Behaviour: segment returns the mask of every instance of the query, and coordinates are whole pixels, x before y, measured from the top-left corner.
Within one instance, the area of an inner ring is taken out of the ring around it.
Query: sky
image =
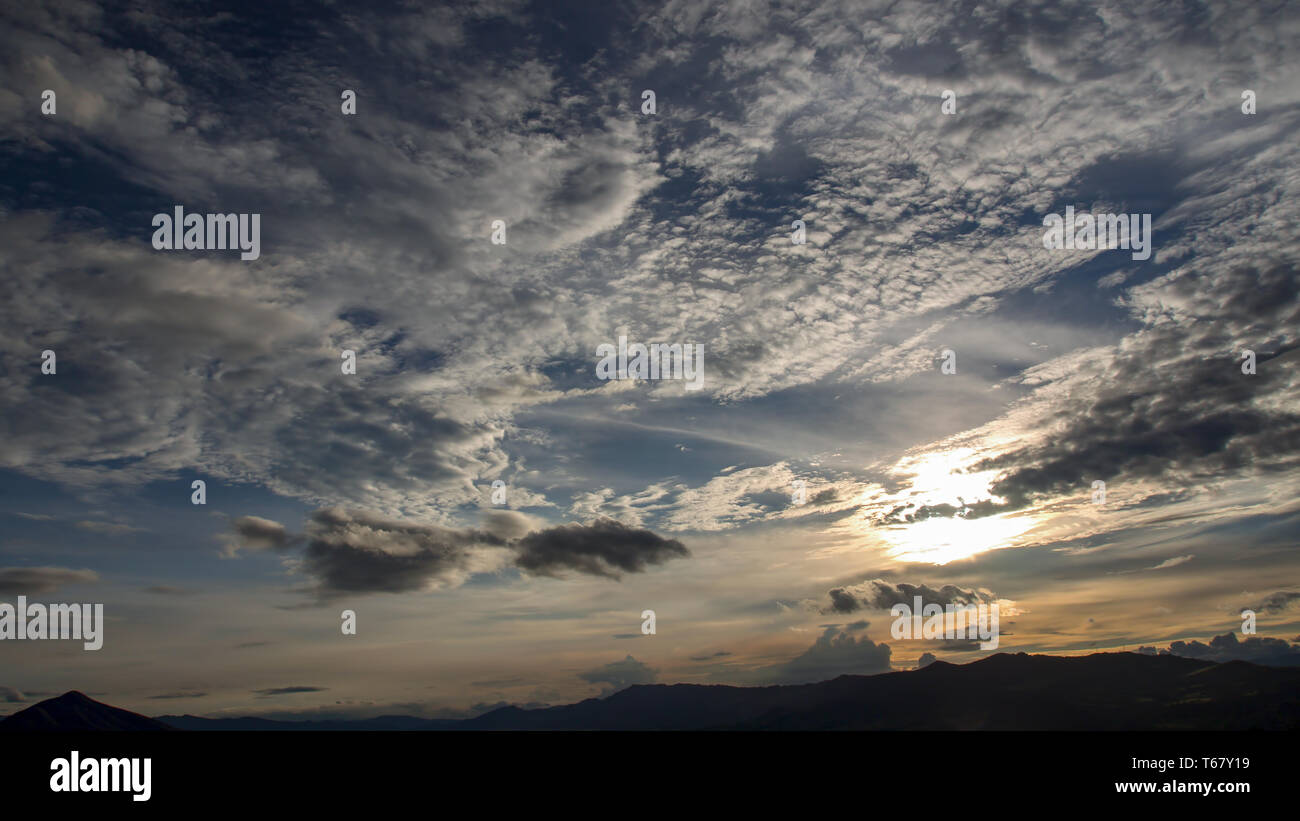
[[[968,640],[894,640],[889,608],[903,601],[999,605],[1000,651],[1074,655],[1114,649],[1300,664],[1300,353],[1300,196],[1300,8],[1296,4],[760,2],[207,5],[57,1],[6,5],[0,39],[0,601],[104,603],[103,649],[63,640],[0,643],[0,712],[72,689],[148,714],[462,717],[502,704],[561,704],[643,683],[783,684],[973,660],[989,654]],[[154,218],[184,212],[260,214],[260,252],[156,249]],[[1075,213],[1151,215],[1151,250],[1046,248],[1044,217]],[[601,379],[598,348],[633,342],[703,346],[700,388],[679,379]],[[1256,635],[1242,634],[1245,608],[1257,611]]]

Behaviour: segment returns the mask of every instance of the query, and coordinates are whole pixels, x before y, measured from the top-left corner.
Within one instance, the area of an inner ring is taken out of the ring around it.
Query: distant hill
[[[457,729],[464,723],[460,720],[434,719],[397,715],[355,720],[304,720],[294,721],[276,720],[252,717],[228,718],[204,718],[191,715],[173,716],[160,716],[156,719],[177,729],[208,731],[266,731],[283,730],[314,731],[362,730],[417,731]]]
[[[191,716],[163,716],[156,720],[104,705],[75,692],[43,702],[1,721],[0,729],[161,729],[168,726],[190,730],[999,730],[1300,730],[1300,669],[1264,667],[1243,662],[1215,663],[1172,656],[1106,653],[1076,658],[1020,654],[997,654],[962,666],[937,661],[923,669],[866,676],[844,676],[815,684],[761,687],[683,684],[634,686],[604,698],[544,709],[501,708],[469,720],[437,720],[389,715],[366,720],[280,721],[257,718],[210,719]]]
[[[1176,657],[1115,653],[1076,657],[997,654],[962,666],[938,661],[920,670],[865,676],[844,676],[816,684],[751,688],[678,684],[633,686],[603,699],[589,699],[573,705],[534,710],[505,707],[463,723],[464,729],[618,729],[849,730],[1141,730],[1300,729],[1300,670],[1263,667],[1242,662],[1219,664]]]
[[[0,731],[170,731],[174,728],[158,720],[96,701],[77,691],[70,691],[60,696],[45,700],[0,720]]]

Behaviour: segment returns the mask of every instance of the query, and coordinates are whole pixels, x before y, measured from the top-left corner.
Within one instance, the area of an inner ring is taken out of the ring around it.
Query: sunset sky
[[[892,640],[889,607],[901,600],[999,604],[1002,651],[1063,654],[1155,647],[1192,655],[1300,664],[1300,243],[1300,15],[1295,4],[1025,3],[990,5],[853,2],[313,4],[310,18],[261,2],[202,17],[192,4],[100,4],[53,0],[0,10],[0,601],[103,602],[107,622],[101,651],[64,641],[0,643],[0,713],[70,689],[147,714],[466,717],[502,702],[557,705],[647,682],[778,684],[915,668],[923,653],[958,663],[988,655],[970,642]],[[151,219],[180,205],[188,212],[261,214],[261,253],[153,249]],[[681,381],[600,381],[597,346],[629,341],[703,344],[703,389],[688,392]],[[1043,218],[1076,212],[1152,215],[1153,251],[1045,249]],[[1243,607],[1258,612],[1258,636],[1241,636]],[[342,610],[356,611],[358,635],[341,634]],[[206,505],[191,504],[192,481],[206,481]],[[57,352],[57,373],[40,372],[44,349]],[[57,113],[41,114],[44,89],[56,91]],[[341,351],[356,351],[356,374],[342,373]],[[641,634],[643,610],[656,612],[656,634]],[[356,114],[341,112],[342,91],[356,91]],[[792,243],[792,221],[806,222],[807,243]]]

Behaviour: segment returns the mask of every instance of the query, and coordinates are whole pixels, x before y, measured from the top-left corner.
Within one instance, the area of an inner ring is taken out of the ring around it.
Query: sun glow
[[[1031,517],[991,516],[977,519],[947,518],[933,518],[905,525],[887,527],[877,531],[892,545],[888,555],[901,561],[943,564],[991,550],[1014,545],[1015,540],[1033,525]]]
[[[950,516],[934,515],[914,521],[875,526],[875,532],[891,544],[890,556],[903,561],[943,564],[990,550],[1013,545],[1016,539],[1035,524],[1031,516],[1007,514],[968,518],[962,512],[978,502],[990,501],[998,504],[1005,501],[991,492],[990,487],[997,477],[997,471],[969,471],[963,464],[975,456],[973,449],[965,448],[929,454],[900,462],[896,473],[910,478],[910,486],[894,497],[894,506],[906,505],[903,516],[926,507],[947,505],[957,509],[959,514]]]

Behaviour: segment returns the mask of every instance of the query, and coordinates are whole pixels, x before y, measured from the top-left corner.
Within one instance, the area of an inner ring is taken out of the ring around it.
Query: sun
[[[940,565],[995,549],[1014,546],[1015,540],[1033,525],[1029,516],[990,516],[975,519],[951,518],[933,518],[907,525],[893,526],[877,531],[891,546],[889,554],[892,558],[908,562],[924,562]]]
[[[935,516],[914,522],[876,526],[873,530],[890,544],[889,556],[904,561],[943,564],[995,549],[1010,546],[1033,525],[1032,517],[1025,515],[1001,514],[979,517],[959,516]],[[890,500],[891,505],[908,504],[913,510],[929,506],[949,505],[960,510],[982,501],[1000,503],[1006,501],[990,492],[997,475],[996,471],[971,471],[968,466],[977,454],[971,448],[958,448],[901,460],[894,473],[908,477],[908,486]]]

